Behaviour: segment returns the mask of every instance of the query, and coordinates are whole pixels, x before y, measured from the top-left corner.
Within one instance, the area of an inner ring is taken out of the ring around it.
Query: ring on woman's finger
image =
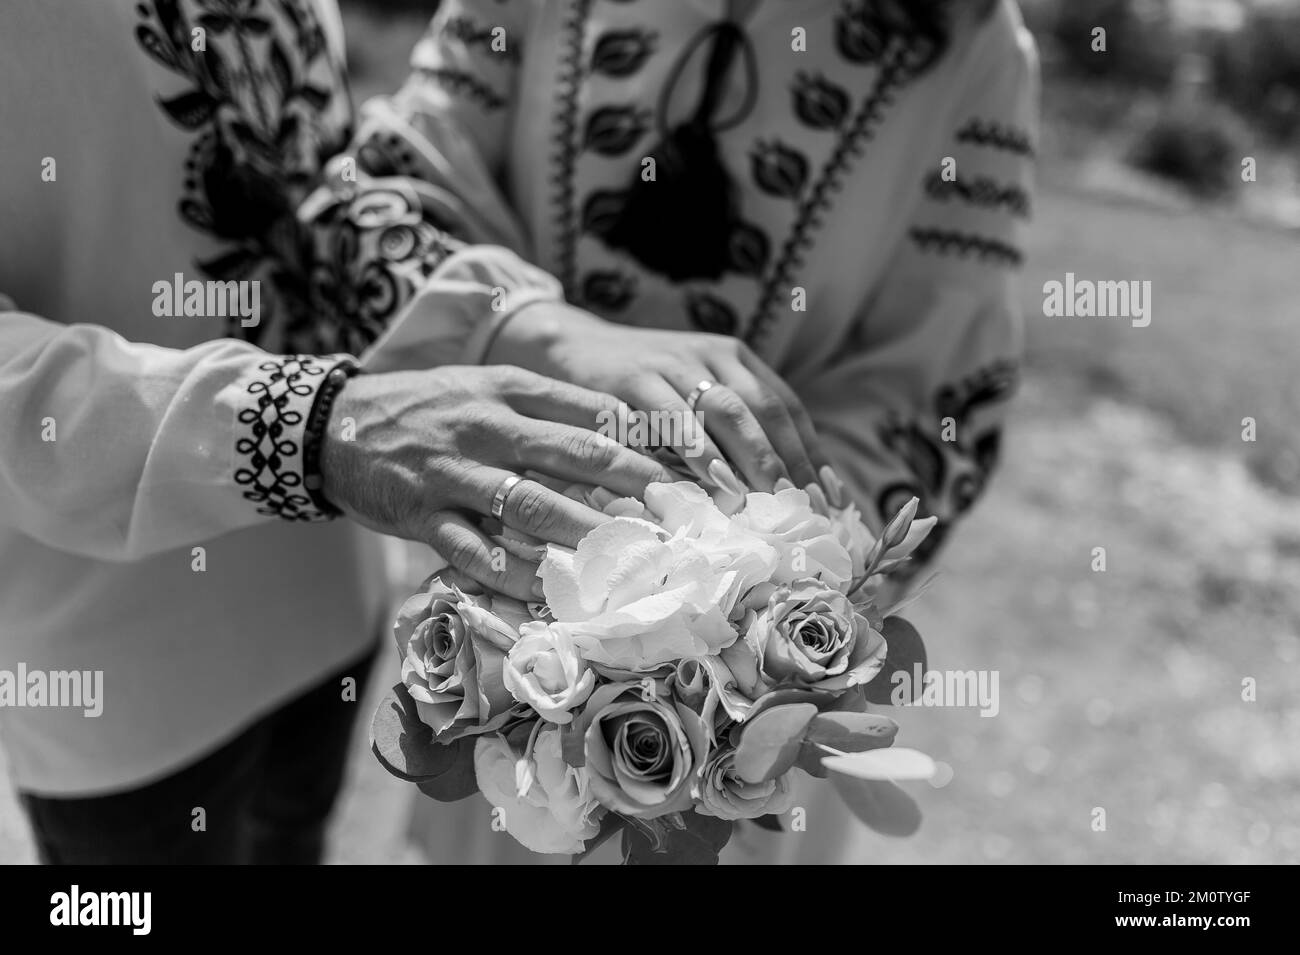
[[[702,380],[692,389],[687,398],[687,406],[692,413],[696,412],[696,407],[703,394],[713,387],[715,382],[708,380]]]
[[[510,475],[504,479],[498,487],[492,499],[490,511],[491,515],[494,519],[501,520],[507,500],[511,492],[523,479],[520,475]]]

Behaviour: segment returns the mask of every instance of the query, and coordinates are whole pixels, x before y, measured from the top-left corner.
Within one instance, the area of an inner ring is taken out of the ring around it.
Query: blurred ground
[[[952,765],[955,775],[946,788],[919,792],[928,818],[917,838],[893,842],[863,831],[851,837],[859,862],[1283,863],[1300,860],[1300,559],[1300,381],[1296,377],[1300,236],[1247,224],[1232,214],[1174,201],[1133,201],[1063,163],[1046,170],[1024,290],[1030,361],[998,480],[945,557],[943,576],[910,614],[926,637],[933,667],[1000,671],[1001,712],[988,720],[974,710],[902,709],[900,740]],[[337,862],[414,861],[402,840],[412,788],[387,776],[369,755],[361,732],[331,854]],[[1104,319],[1044,319],[1041,284],[1068,271],[1082,278],[1150,279],[1155,317],[1147,329]],[[348,17],[359,96],[394,83],[420,23]],[[0,861],[31,860],[25,828],[8,793],[0,794]],[[377,673],[371,697],[360,704],[367,717],[395,669]],[[1242,417],[1258,420],[1258,442],[1242,442]],[[1107,572],[1092,572],[1092,548],[1106,547]],[[1256,702],[1241,699],[1246,677],[1258,682]],[[1106,809],[1106,832],[1092,830],[1094,808]]]

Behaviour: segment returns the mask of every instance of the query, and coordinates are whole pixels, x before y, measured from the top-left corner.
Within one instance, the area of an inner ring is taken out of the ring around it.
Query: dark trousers
[[[216,751],[172,775],[137,789],[93,798],[50,798],[20,792],[44,864],[320,864],[323,855],[325,827],[344,778],[351,734],[374,655],[370,653],[262,719]],[[356,700],[343,700],[343,678],[355,678]]]

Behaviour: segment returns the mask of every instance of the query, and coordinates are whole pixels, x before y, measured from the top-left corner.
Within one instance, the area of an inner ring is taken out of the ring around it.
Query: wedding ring
[[[687,403],[689,409],[693,414],[696,410],[696,406],[704,393],[714,386],[715,382],[708,380],[701,380],[695,387],[688,396]]]
[[[501,482],[493,497],[490,510],[491,515],[494,519],[501,520],[503,515],[504,509],[508,496],[515,486],[523,480],[519,475],[510,475]]]

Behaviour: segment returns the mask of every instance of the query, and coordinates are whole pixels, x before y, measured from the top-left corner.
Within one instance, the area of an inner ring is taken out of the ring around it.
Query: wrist
[[[545,355],[559,342],[585,325],[596,323],[603,324],[601,320],[562,302],[541,301],[529,303],[503,317],[484,355],[483,363],[511,365],[537,370],[538,359]]]
[[[332,368],[318,389],[304,428],[303,441],[303,478],[304,488],[316,509],[326,516],[336,517],[343,514],[332,493],[333,488],[327,478],[330,461],[336,450],[337,422],[348,416],[339,412],[349,380],[361,370],[354,359],[348,358],[341,361]]]

